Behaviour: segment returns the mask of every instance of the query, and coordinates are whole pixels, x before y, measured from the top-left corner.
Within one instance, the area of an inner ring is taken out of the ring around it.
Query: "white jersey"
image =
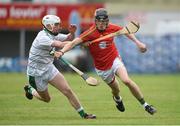
[[[50,34],[45,30],[41,30],[43,31],[40,31],[34,40],[30,49],[28,61],[27,72],[28,75],[35,76],[40,76],[48,69],[48,65],[51,65],[53,63],[54,59],[54,57],[49,54],[49,52],[52,48],[52,46],[51,46],[54,40],[64,41],[67,37],[68,36],[64,34],[60,34],[60,33],[56,36],[54,36]]]

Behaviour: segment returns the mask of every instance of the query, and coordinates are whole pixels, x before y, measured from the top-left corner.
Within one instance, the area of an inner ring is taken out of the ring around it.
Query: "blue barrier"
[[[148,50],[147,52],[143,54],[139,52],[135,44],[126,38],[122,36],[118,37],[115,39],[118,50],[122,58],[125,65],[126,65],[127,69],[130,73],[171,73],[180,72],[180,49],[177,48],[180,48],[180,35],[169,35],[160,37],[152,36],[139,36],[141,35],[137,36],[140,40],[146,44],[147,44]]]
[[[27,59],[14,58],[4,57],[0,57],[0,72],[25,72],[27,64]]]

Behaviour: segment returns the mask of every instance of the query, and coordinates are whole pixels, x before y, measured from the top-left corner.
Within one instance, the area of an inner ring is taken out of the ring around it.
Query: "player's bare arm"
[[[62,48],[69,42],[67,41],[63,42],[55,40],[55,42],[54,40],[51,46],[53,47]]]
[[[147,50],[147,48],[145,44],[138,40],[134,34],[127,34],[126,36],[134,42],[142,53],[146,52]]]
[[[67,43],[60,51],[56,51],[54,54],[54,57],[58,58],[62,56],[63,54],[64,56],[64,53],[70,50],[75,46],[83,42],[84,41],[80,38],[77,38],[72,41],[66,41]]]

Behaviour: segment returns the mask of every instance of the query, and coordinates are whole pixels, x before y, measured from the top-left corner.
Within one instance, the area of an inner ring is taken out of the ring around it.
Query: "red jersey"
[[[114,42],[113,41],[114,37],[110,37],[112,38],[109,38],[93,43],[88,46],[91,54],[92,55],[95,67],[100,70],[107,70],[111,68],[113,63],[114,59],[119,56],[119,55]],[[96,28],[95,24],[94,24],[86,31],[80,35],[80,37],[83,41],[84,42],[91,41],[96,39],[102,36],[104,36],[111,33],[115,32],[122,29],[123,27],[113,24],[109,23],[108,27],[102,32],[99,32]]]

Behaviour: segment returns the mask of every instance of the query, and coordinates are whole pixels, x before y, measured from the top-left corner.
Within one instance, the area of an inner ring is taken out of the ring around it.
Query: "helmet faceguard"
[[[107,27],[109,23],[108,13],[107,13],[106,9],[102,8],[100,8],[96,10],[95,13],[95,21],[96,27],[100,32],[104,31]]]
[[[60,18],[58,16],[54,15],[47,15],[43,17],[42,22],[42,23],[44,27],[50,34],[57,35],[59,32],[59,27],[57,30],[56,26],[59,26],[61,22]]]

